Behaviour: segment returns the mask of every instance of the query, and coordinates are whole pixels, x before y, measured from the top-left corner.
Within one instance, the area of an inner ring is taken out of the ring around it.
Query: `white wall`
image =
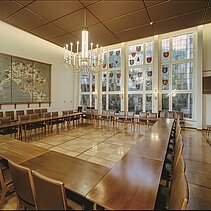
[[[211,24],[207,24],[203,26],[203,64],[203,76],[211,76]],[[203,94],[203,128],[207,127],[206,126],[206,124],[211,124],[211,94]]]
[[[26,58],[28,59],[42,62],[52,64],[51,77],[51,97],[52,103],[50,108],[48,104],[42,104],[43,108],[47,107],[49,111],[60,111],[67,109],[73,109],[74,107],[73,98],[74,100],[73,89],[74,74],[66,69],[63,63],[63,48],[46,41],[26,32],[9,25],[3,22],[0,22],[0,52],[15,56]],[[1,110],[13,110],[15,106],[11,105],[2,105]],[[27,109],[27,105],[17,105],[17,110],[22,109],[22,108]],[[30,108],[37,108],[40,106],[31,104]]]

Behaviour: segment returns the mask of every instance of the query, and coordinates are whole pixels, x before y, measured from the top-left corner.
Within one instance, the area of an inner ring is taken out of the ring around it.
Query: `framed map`
[[[0,54],[0,103],[6,104],[9,103],[24,103],[39,102],[37,103],[45,102],[50,103],[51,99],[51,65],[39,62],[17,57],[12,56],[4,54]]]

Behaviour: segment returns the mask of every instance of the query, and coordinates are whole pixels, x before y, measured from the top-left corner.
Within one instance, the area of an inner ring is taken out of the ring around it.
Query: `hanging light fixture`
[[[88,30],[86,22],[86,8],[84,11],[84,24],[82,30],[81,52],[79,52],[79,42],[76,43],[76,52],[73,52],[73,43],[70,43],[70,50],[68,47],[68,43],[64,48],[64,63],[65,65],[69,70],[81,73],[95,73],[101,70],[101,69],[103,65],[103,53],[102,46],[100,49],[98,44],[94,50],[93,48],[93,43],[90,44],[90,52],[88,49],[89,46],[88,41]]]

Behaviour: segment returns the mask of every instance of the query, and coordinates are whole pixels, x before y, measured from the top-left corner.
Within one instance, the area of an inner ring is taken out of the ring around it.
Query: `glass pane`
[[[102,89],[103,93],[105,90],[106,92],[107,80],[106,74],[107,75],[104,71],[102,74]]]
[[[170,76],[169,69],[169,65],[162,65],[162,74],[161,72],[162,76],[162,90],[169,90]]]
[[[92,74],[92,92],[95,92],[95,83],[96,81],[95,74]]]
[[[81,106],[84,106],[86,108],[88,106],[90,106],[90,95],[84,94],[82,94],[81,97]]]
[[[146,55],[146,64],[151,64],[153,59],[153,43],[151,42],[147,42],[145,46],[146,46],[146,51],[145,49]]]
[[[106,69],[107,67],[107,51],[103,51],[103,69]]]
[[[120,111],[121,107],[121,98],[119,94],[109,94],[109,109],[115,110],[116,112]]]
[[[121,71],[119,70],[115,71],[112,71],[108,73],[109,75],[109,91],[120,91],[121,87]]]
[[[109,68],[112,68],[121,67],[121,49],[113,49],[115,50],[110,50],[109,53]]]
[[[140,45],[129,46],[129,58],[128,63],[129,61],[128,65],[130,66],[139,65],[143,65],[144,61],[144,48],[143,44],[138,44]]]
[[[146,91],[152,90],[152,66],[148,66],[146,69]]]
[[[106,94],[102,94],[102,110],[106,110]]]
[[[184,63],[174,64],[172,66],[172,89],[179,90],[188,90],[192,89],[193,83],[192,76],[193,78],[193,63],[191,62],[186,62],[188,63]]]
[[[162,94],[162,110],[169,110],[169,94]]]
[[[129,73],[128,86],[128,91],[143,91],[144,77],[143,68],[136,68],[132,69],[129,69]]]
[[[92,101],[91,106],[94,107],[95,107],[95,96],[97,95],[93,94],[92,95]]]
[[[146,112],[152,112],[152,94],[146,94],[146,109],[145,107]]]
[[[163,39],[162,42],[162,62],[169,62],[170,47],[170,40],[168,39]]]
[[[90,75],[88,74],[81,74],[81,92],[90,92]]]
[[[136,113],[136,114],[140,114],[138,113],[143,111],[143,95],[141,94],[129,94],[128,97],[128,111],[132,111]]]
[[[191,59],[193,58],[193,34],[184,34],[186,35],[182,35],[173,37],[172,42],[172,61],[180,60]]]
[[[184,117],[187,118],[192,118],[193,116],[192,117],[193,108],[192,110],[193,106],[193,100],[192,93],[177,93],[179,94],[174,94],[172,97],[172,107],[173,111],[180,111],[184,113]]]

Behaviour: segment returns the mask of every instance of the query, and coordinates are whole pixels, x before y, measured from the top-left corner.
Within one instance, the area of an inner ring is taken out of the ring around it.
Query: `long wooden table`
[[[25,166],[42,174],[48,177],[58,180],[63,181],[66,189],[76,194],[84,199],[86,198],[85,196],[101,181],[103,177],[107,174],[110,169],[106,167],[96,164],[83,160],[56,152],[52,151],[43,154],[35,158],[22,163],[21,165]],[[85,202],[85,206],[90,203]]]
[[[48,150],[44,148],[39,147],[31,144],[27,144],[27,143],[16,140],[14,140],[7,143],[1,144],[0,147],[0,157],[1,157],[7,160],[10,160],[18,164],[22,163],[23,162],[34,158],[42,154],[47,152]]]
[[[154,209],[155,204],[165,157],[170,135],[173,120],[160,119],[144,137],[121,159],[111,170],[87,195],[87,199],[107,209],[122,210],[143,210],[150,210]],[[150,137],[153,133],[154,138]]]

